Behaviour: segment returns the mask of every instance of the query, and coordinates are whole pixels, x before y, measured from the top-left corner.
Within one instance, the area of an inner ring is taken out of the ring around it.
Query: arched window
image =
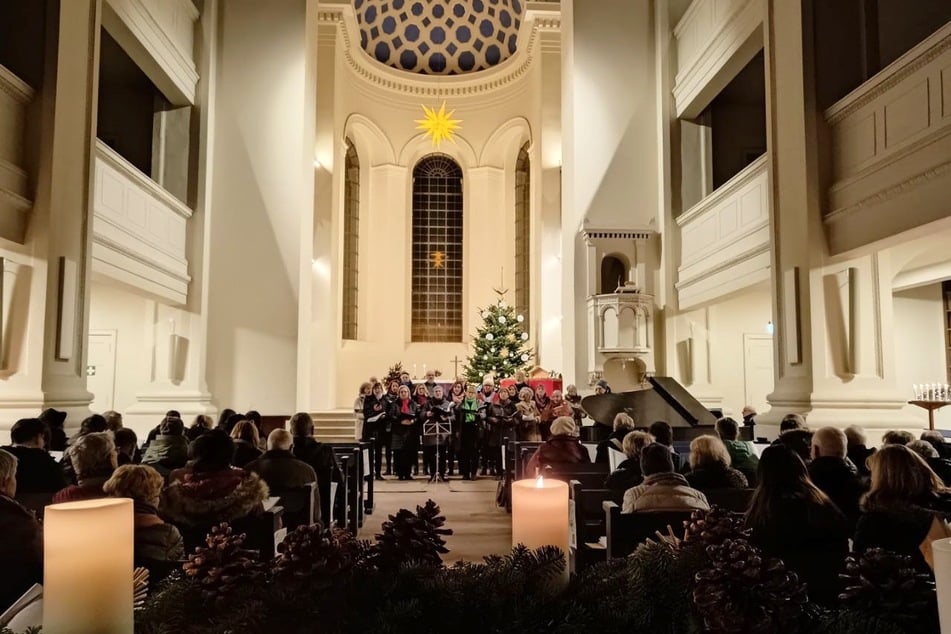
[[[348,138],[344,167],[344,194],[343,227],[344,234],[343,247],[343,287],[342,310],[342,339],[358,339],[358,273],[359,249],[360,170],[359,159],[355,148]]]
[[[528,152],[528,142],[520,150],[517,159],[515,173],[515,255],[516,259],[515,274],[515,305],[517,313],[524,316],[525,331],[529,331],[530,317],[531,291],[530,282],[531,277],[530,228],[531,215],[530,194],[530,160]]]
[[[450,157],[440,154],[424,157],[413,170],[412,265],[411,339],[415,342],[459,342],[463,341],[462,322],[463,272],[463,208],[462,169]]]

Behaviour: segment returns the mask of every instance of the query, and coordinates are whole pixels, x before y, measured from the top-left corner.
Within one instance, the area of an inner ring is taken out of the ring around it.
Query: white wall
[[[929,285],[895,293],[893,297],[895,331],[894,338],[897,383],[900,388],[905,388],[908,399],[912,399],[912,384],[946,382],[947,378],[944,332],[944,313],[940,284]],[[951,429],[951,407],[935,412],[935,426],[941,429]],[[905,411],[919,419],[927,428],[927,413],[916,406],[906,406]]]

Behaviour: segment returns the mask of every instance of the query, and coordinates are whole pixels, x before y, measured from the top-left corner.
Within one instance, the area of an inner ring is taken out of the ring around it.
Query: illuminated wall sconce
[[[771,320],[767,322],[765,330],[768,335],[772,336],[774,333],[775,328],[773,323]]]

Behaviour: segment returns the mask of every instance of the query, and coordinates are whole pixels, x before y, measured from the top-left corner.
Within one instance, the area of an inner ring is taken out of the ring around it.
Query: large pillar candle
[[[566,581],[568,576],[567,558],[569,547],[569,491],[567,483],[557,480],[540,478],[515,481],[512,487],[512,546],[523,544],[531,549],[547,545],[557,546],[565,553],[566,561],[563,577]]]
[[[936,585],[940,627],[940,632],[951,632],[951,537],[932,541],[933,562]]]
[[[45,508],[44,537],[44,573],[43,634],[131,634],[133,630],[133,562],[134,539],[132,500],[110,498],[52,505]]]

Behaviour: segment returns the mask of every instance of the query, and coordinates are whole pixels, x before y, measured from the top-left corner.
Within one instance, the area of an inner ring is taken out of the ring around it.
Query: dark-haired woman
[[[411,397],[409,386],[403,385],[398,388],[397,398],[390,406],[390,417],[394,422],[392,430],[392,446],[396,460],[396,470],[399,480],[411,480],[413,464],[418,461],[418,435],[419,407]]]
[[[843,567],[848,550],[849,529],[845,516],[824,493],[810,481],[805,463],[793,450],[781,445],[765,448],[760,459],[757,474],[758,485],[754,492],[746,519],[747,527],[752,530],[751,541],[768,555],[782,559],[788,568],[796,572],[801,580],[807,583],[809,597],[820,603],[830,603],[836,600],[839,589],[838,576]]]
[[[382,467],[383,454],[385,444],[389,455],[389,436],[386,432],[388,403],[385,398],[383,385],[377,382],[372,385],[370,394],[364,398],[363,411],[364,420],[363,435],[363,440],[374,440],[373,474],[376,480],[383,480]],[[389,458],[387,464],[389,470]]]
[[[456,418],[455,412],[460,406],[465,397],[466,387],[466,382],[457,379],[453,384],[447,397],[450,402],[454,412],[454,418]],[[448,462],[448,476],[454,476],[458,445],[458,437],[454,431],[453,441],[449,444],[447,456]]]

